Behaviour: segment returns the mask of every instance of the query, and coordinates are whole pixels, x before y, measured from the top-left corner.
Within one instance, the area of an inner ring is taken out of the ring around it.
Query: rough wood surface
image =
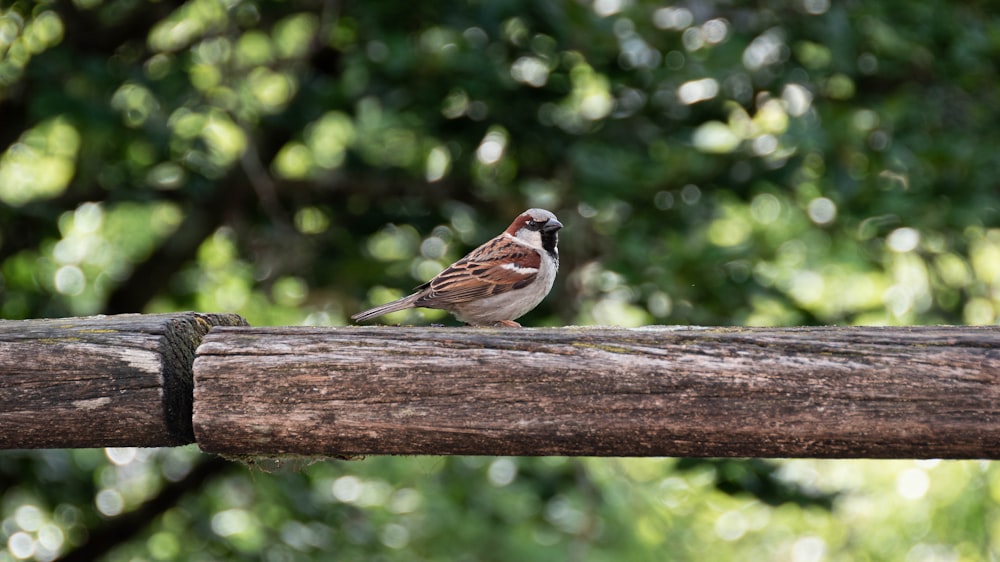
[[[1000,458],[1000,327],[717,329],[663,328],[472,329],[384,328],[216,328],[205,338],[195,361],[195,435],[203,450],[234,455],[492,454],[531,455],[975,458]]]
[[[191,419],[192,382],[191,367],[198,344],[212,326],[246,324],[238,315],[180,313],[176,314],[126,315],[15,321],[0,321],[0,449],[178,445],[193,442]]]

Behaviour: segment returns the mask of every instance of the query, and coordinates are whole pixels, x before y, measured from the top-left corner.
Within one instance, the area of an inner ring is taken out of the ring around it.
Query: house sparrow
[[[460,321],[477,326],[488,325],[521,326],[513,321],[536,307],[550,291],[558,269],[559,261],[557,246],[558,232],[563,226],[550,211],[535,208],[520,214],[503,233],[485,243],[447,268],[408,296],[354,315],[350,318],[360,322],[389,313],[416,307],[442,309],[450,312]]]

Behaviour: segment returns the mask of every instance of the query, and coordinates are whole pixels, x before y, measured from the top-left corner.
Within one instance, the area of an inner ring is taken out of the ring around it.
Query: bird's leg
[[[518,328],[522,327],[520,324],[512,320],[502,320],[494,324],[495,327],[505,327]]]

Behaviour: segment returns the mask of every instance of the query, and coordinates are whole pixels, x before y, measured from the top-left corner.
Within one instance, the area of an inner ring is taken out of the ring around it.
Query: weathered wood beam
[[[191,424],[192,376],[191,367],[197,345],[212,326],[246,324],[238,315],[179,313],[175,314],[125,315],[14,321],[0,321],[0,449],[179,445],[194,442]]]
[[[538,329],[366,328],[217,328],[207,335],[195,359],[194,432],[205,451],[234,455],[494,454],[499,455],[711,456],[746,457],[1000,458],[1000,326],[883,328],[851,327],[764,329],[671,328],[619,329],[587,328]]]

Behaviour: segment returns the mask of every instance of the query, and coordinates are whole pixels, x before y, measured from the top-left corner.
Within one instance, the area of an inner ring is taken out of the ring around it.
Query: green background
[[[990,2],[798,1],[655,3],[638,0],[354,2],[331,0],[162,0],[0,1],[0,317],[8,319],[183,310],[240,313],[254,325],[345,325],[350,314],[403,294],[502,229],[527,206],[548,207],[563,221],[561,271],[551,296],[521,321],[528,326],[685,324],[706,325],[997,324],[1000,317],[1000,10]],[[386,458],[246,467],[184,449],[0,452],[0,559],[194,560],[861,560],[968,561],[1000,558],[1000,470],[991,462],[508,458]],[[387,322],[455,324],[443,312],[419,310],[389,315]]]

